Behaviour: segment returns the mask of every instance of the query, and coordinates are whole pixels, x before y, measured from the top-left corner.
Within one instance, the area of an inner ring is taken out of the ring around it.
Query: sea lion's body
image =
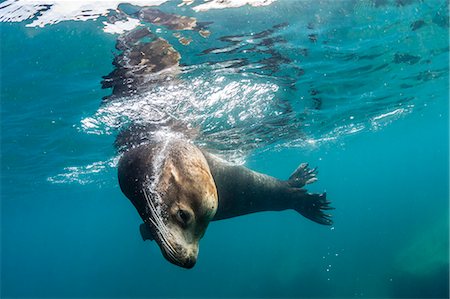
[[[325,194],[311,194],[306,192],[302,187],[306,184],[315,180],[315,172],[307,169],[307,165],[304,164],[299,167],[299,171],[294,173],[294,177],[287,181],[283,181],[270,176],[253,171],[245,167],[229,163],[203,150],[218,191],[219,205],[215,216],[212,220],[220,220],[257,212],[270,211],[280,211],[290,209],[294,209],[306,217],[321,224],[331,224],[330,218],[319,210],[327,208],[328,203],[325,198]],[[317,204],[317,207],[313,207],[312,204]]]
[[[305,164],[301,165],[286,182],[225,161],[218,157],[200,149],[187,139],[173,136],[169,134],[158,141],[152,140],[127,148],[119,161],[118,173],[119,183],[123,192],[135,206],[145,224],[141,229],[144,238],[156,240],[166,258],[171,262],[182,267],[191,268],[197,259],[199,241],[205,232],[210,221],[220,220],[262,211],[280,211],[288,209],[294,209],[306,217],[320,224],[331,224],[330,217],[322,211],[330,209],[325,194],[310,194],[302,187],[316,180],[314,170],[309,170]]]

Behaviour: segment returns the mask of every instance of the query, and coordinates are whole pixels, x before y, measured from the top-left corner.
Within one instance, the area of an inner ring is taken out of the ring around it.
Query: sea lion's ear
[[[150,240],[150,241],[154,240],[153,235],[152,235],[150,230],[147,224],[143,223],[141,224],[140,225],[140,233],[143,240],[143,241]]]
[[[177,168],[172,165],[171,170],[170,168],[171,178],[175,183],[179,183],[180,181],[180,174]]]

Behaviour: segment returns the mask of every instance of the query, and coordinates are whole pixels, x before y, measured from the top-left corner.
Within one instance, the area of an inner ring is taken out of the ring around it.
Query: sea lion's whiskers
[[[169,242],[166,238],[166,236],[160,235],[161,237],[161,241],[166,245],[165,248],[167,249],[166,252],[171,254],[170,255],[176,260],[180,260],[176,257],[176,252],[172,245]]]
[[[169,231],[168,231],[167,227],[162,220],[160,215],[157,213],[156,208],[153,202],[151,201],[146,192],[144,188],[143,193],[144,191],[144,196],[150,209],[150,211],[152,215],[155,220],[159,225],[160,230],[164,230],[163,231],[166,235],[170,235]]]
[[[178,260],[178,259],[176,256],[176,252],[172,245],[171,245],[167,239],[167,237],[163,232],[159,224],[157,223],[151,217],[147,219],[153,224],[156,229],[156,232],[160,237],[161,242],[165,245],[165,248],[167,248],[167,252],[173,259]]]
[[[161,241],[165,244],[167,249],[171,251],[174,254],[172,255],[176,255],[176,251],[168,240],[167,237],[168,234],[167,233],[163,233],[160,229],[159,233],[161,238]],[[174,257],[175,259],[175,256]]]
[[[147,206],[148,206],[153,217],[162,229],[165,229],[166,234],[167,232],[167,231],[166,227],[161,218],[158,214],[156,210],[156,208],[153,203],[148,196],[144,188],[143,190],[145,200],[146,198]]]
[[[176,251],[167,239],[167,237],[159,228],[159,226],[153,219],[149,218],[149,219],[157,229],[156,231],[157,233],[160,237],[160,241],[165,245],[164,248],[165,248],[168,255],[169,255],[175,260],[179,261],[179,260],[176,256]]]
[[[156,212],[154,207],[150,205],[150,207],[149,205],[150,211],[156,223],[162,232],[166,234],[170,234],[169,233],[167,229],[167,228],[160,217]]]
[[[161,241],[167,245],[167,247],[175,253],[176,252],[175,250],[168,240],[167,237],[169,234],[167,230],[168,229],[164,227],[164,228],[159,225],[156,221],[150,218],[148,219],[153,223],[157,230],[157,232],[159,235],[161,239]]]
[[[162,233],[157,224],[153,219],[149,218],[149,221],[155,226],[157,230],[156,231],[157,233],[160,237],[161,242],[166,246],[163,247],[167,249],[166,251],[169,256],[175,260],[180,260],[176,257],[176,253],[174,249],[171,244],[170,244],[166,238],[166,236]]]
[[[160,236],[161,241],[165,244],[168,251],[167,251],[174,259],[178,260],[176,257],[176,252],[175,250],[166,237],[170,234],[168,230],[166,225],[163,222],[160,216],[156,213],[156,208],[153,203],[148,196],[146,191],[147,190],[143,189],[144,198],[145,198],[150,209],[151,215],[152,213],[152,217],[148,218],[152,223],[155,227],[157,232]]]

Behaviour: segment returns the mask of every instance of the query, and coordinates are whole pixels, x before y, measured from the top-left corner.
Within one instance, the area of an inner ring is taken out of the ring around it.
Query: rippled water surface
[[[381,0],[365,1],[246,1],[253,5],[213,9],[200,5],[204,1],[135,1],[136,6],[115,1],[65,5],[57,1],[42,2],[6,1],[0,4],[1,63],[1,107],[2,297],[416,297],[448,297],[448,210],[449,188],[448,132],[449,30],[448,1]],[[261,213],[212,223],[201,243],[198,263],[193,270],[178,269],[164,260],[155,243],[141,241],[138,215],[118,187],[116,176],[117,153],[113,145],[118,132],[133,123],[161,126],[173,121],[188,125],[195,143],[233,162],[285,180],[301,161],[320,166],[319,180],[310,190],[326,192],[334,207],[334,227],[324,227],[307,221],[294,212]],[[123,86],[127,92],[119,94],[100,84],[115,69],[111,62],[123,52],[115,46],[133,30],[148,28],[152,38],[164,38],[181,58],[178,66],[163,74],[145,74]],[[151,8],[178,17],[188,24],[181,28],[160,20],[146,18],[141,7],[152,4]],[[208,5],[235,6],[241,1],[211,1]]]

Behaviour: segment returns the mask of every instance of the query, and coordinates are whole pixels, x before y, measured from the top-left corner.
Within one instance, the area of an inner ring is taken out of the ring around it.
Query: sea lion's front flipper
[[[317,167],[312,169],[309,168],[307,163],[302,163],[293,173],[290,177],[288,181],[288,182],[292,187],[301,188],[308,184],[310,184],[316,181],[317,181]]]
[[[143,241],[150,240],[150,241],[154,240],[153,236],[147,224],[143,223],[141,224],[140,225],[140,233],[143,240]]]

